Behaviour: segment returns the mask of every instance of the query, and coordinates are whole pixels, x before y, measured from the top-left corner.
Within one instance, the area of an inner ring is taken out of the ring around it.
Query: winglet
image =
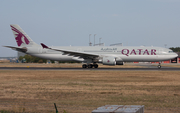
[[[41,42],[41,46],[44,48],[49,48],[49,47],[42,43]]]

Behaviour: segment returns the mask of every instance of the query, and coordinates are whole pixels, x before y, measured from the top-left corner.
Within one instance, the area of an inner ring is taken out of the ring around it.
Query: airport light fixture
[[[101,39],[103,38],[99,38],[99,47],[101,44]]]
[[[95,45],[95,38],[96,34],[94,34],[94,47]]]
[[[90,35],[89,33],[89,46],[92,46],[92,44],[90,40],[91,33]]]

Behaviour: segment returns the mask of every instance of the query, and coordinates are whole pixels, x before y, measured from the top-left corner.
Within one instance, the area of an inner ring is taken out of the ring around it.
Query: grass
[[[54,103],[56,103],[59,112],[64,112],[64,110],[68,113],[79,113],[90,112],[98,107],[105,105],[145,105],[145,113],[153,113],[157,111],[162,112],[174,113],[175,112],[180,112],[180,76],[179,71],[47,71],[25,70],[27,71],[19,70],[9,70],[7,73],[7,70],[0,70],[0,110],[6,111],[23,112],[55,112]]]
[[[0,110],[0,113],[11,113],[8,111],[4,110]]]

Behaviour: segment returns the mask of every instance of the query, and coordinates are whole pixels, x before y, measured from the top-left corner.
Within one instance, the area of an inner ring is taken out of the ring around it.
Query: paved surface
[[[160,69],[158,69],[158,68],[154,66],[152,69],[152,67],[150,68],[151,67],[145,68],[95,68],[97,69],[93,68],[85,68],[87,69],[79,68],[62,68],[46,67],[0,67],[0,70],[96,70],[101,71],[101,70],[105,71],[105,70],[109,71],[113,70],[120,71],[124,71],[122,70],[127,71],[131,71],[129,70],[138,71],[180,71],[180,68],[167,67],[163,67]]]

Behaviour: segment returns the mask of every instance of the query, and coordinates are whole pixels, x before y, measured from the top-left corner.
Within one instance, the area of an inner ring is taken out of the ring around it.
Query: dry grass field
[[[7,111],[20,112],[32,112],[51,113],[55,113],[54,102],[57,105],[59,113],[67,112],[68,113],[89,113],[98,107],[105,105],[145,105],[145,113],[154,113],[158,110],[158,113],[180,113],[180,71],[56,71],[18,70],[0,70],[0,111],[7,112]]]

